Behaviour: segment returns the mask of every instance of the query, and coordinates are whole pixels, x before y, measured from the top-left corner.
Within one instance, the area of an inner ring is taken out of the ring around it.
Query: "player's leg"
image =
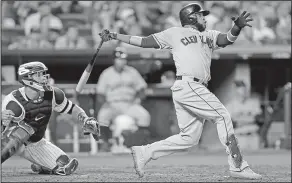
[[[135,170],[141,178],[144,174],[143,169],[147,162],[148,162],[152,159],[157,159],[160,157],[172,154],[176,152],[179,152],[191,147],[199,143],[199,141],[203,129],[204,121],[202,118],[192,116],[192,115],[181,106],[181,104],[174,100],[176,112],[178,120],[178,124],[180,129],[180,133],[169,137],[167,139],[152,143],[145,146],[136,146],[132,147],[132,150]]]
[[[25,123],[20,122],[19,125],[13,125],[7,126],[3,132],[1,134],[1,164],[18,152],[23,145],[24,142],[28,140],[30,136],[34,133],[34,130],[28,125],[23,124]]]
[[[137,120],[137,125],[140,127],[148,127],[150,125],[151,117],[148,111],[142,106],[137,104],[132,104],[134,105],[130,105],[127,109],[126,107],[125,114],[126,114],[132,117],[136,120]]]
[[[212,121],[216,124],[219,137],[220,141],[225,147],[228,154],[228,161],[231,171],[236,172],[249,171],[248,164],[243,158],[242,154],[240,150],[238,142],[235,136],[233,127],[230,115],[226,108],[224,106],[214,94],[210,92],[207,88],[201,85],[194,82],[184,82],[183,87],[184,89],[177,98],[185,108],[195,114]],[[259,175],[248,173],[246,178],[259,178]]]
[[[18,153],[20,156],[28,160],[33,163],[32,167],[33,171],[43,174],[71,175],[77,168],[78,166],[78,162],[75,158],[71,158],[62,150],[61,149],[45,139],[41,139],[39,142],[27,144],[23,151]]]
[[[132,117],[135,121],[137,128],[137,130],[135,131],[123,131],[123,133],[122,134],[125,139],[124,144],[128,147],[143,145],[148,144],[150,140],[150,129],[149,129],[151,118],[149,112],[142,106],[138,104],[134,104],[129,106],[125,112],[126,112],[126,115],[128,115]]]
[[[103,122],[101,123],[106,123],[109,125],[110,125],[112,121],[118,114],[115,108],[112,107],[107,104],[104,104],[100,109],[98,113],[97,120]],[[109,139],[110,139],[112,135],[110,129],[110,128],[101,126],[101,135],[100,140],[101,138],[103,142],[100,144],[100,148],[99,151],[103,151],[107,152],[110,151]]]

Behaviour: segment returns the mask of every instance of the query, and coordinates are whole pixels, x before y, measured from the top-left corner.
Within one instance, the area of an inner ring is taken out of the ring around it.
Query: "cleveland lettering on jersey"
[[[192,35],[192,36],[182,38],[181,41],[185,46],[186,46],[193,43],[197,43],[198,41],[197,42],[197,37],[196,35]],[[209,48],[212,48],[213,46],[213,40],[211,38],[204,36],[199,35],[199,37],[201,41],[201,43],[206,44],[207,44]]]

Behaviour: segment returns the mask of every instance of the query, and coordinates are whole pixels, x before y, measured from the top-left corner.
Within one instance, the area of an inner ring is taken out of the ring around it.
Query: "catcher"
[[[99,124],[96,119],[87,116],[83,109],[69,101],[61,89],[48,85],[49,75],[46,73],[48,69],[43,63],[35,61],[20,65],[18,72],[18,78],[23,87],[13,91],[5,97],[2,103],[2,117],[1,124],[2,128],[1,147],[1,164],[14,155],[17,154],[33,163],[31,167],[33,171],[42,174],[70,175],[77,169],[78,165],[77,159],[71,158],[63,151],[60,148],[43,138],[53,109],[54,111],[60,113],[66,113],[71,115],[83,124],[83,128],[84,134],[92,134],[96,140],[98,140],[99,132]]]

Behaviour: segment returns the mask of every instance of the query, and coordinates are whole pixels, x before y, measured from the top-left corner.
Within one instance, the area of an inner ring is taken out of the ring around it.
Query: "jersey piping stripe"
[[[161,44],[154,34],[152,34],[152,35],[157,43],[159,44],[161,50],[163,48],[162,44]]]
[[[227,140],[229,135],[228,136],[228,132],[226,122],[224,116],[223,116],[215,109],[205,100],[196,92],[195,91],[190,85],[189,82],[187,82],[192,91],[199,97],[210,107],[220,116],[223,118],[225,128],[227,136],[226,139],[226,143],[229,141]]]

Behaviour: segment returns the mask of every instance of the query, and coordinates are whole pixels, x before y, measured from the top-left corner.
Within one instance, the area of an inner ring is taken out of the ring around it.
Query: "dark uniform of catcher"
[[[18,72],[18,78],[23,87],[13,91],[5,97],[2,103],[2,127],[5,129],[2,131],[1,144],[1,164],[12,156],[16,154],[32,162],[31,168],[35,172],[47,174],[68,175],[72,174],[78,166],[78,162],[76,158],[71,158],[61,149],[43,138],[52,112],[53,110],[59,113],[66,113],[71,115],[83,124],[83,131],[87,134],[91,133],[96,139],[99,134],[99,124],[95,119],[87,116],[83,109],[76,105],[66,98],[65,94],[59,88],[48,85],[49,74],[46,73],[48,69],[42,62],[30,62],[19,66]]]

